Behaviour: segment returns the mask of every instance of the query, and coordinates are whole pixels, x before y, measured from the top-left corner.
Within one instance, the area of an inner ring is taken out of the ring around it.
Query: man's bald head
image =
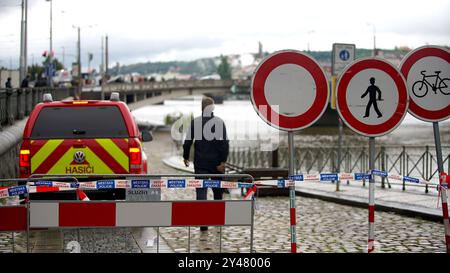
[[[209,106],[214,105],[214,100],[210,97],[204,97],[202,100],[202,111],[206,111],[204,110]]]

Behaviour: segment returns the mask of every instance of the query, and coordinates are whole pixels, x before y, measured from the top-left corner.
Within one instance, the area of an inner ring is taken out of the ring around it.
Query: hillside
[[[152,62],[140,63],[122,66],[120,66],[119,72],[116,66],[110,70],[111,75],[124,74],[129,74],[135,72],[144,75],[155,73],[160,74],[164,74],[168,72],[176,72],[182,74],[188,74],[199,77],[209,75],[217,72],[217,67],[219,64],[219,57],[213,57],[209,58],[204,58],[192,61],[180,61],[158,62]],[[331,51],[311,51],[307,53],[316,59],[321,63],[331,64]],[[395,49],[389,50],[381,49],[382,53],[394,56],[401,59],[408,51]],[[372,49],[357,49],[355,57],[360,58],[372,56]],[[267,56],[270,53],[266,52]]]
[[[185,61],[156,62],[140,63],[122,66],[120,66],[120,71],[118,71],[117,66],[109,70],[112,75],[123,74],[129,74],[135,72],[144,75],[156,73],[159,74],[164,74],[168,72],[177,72],[181,74],[190,74],[196,76],[203,76],[211,74],[216,73],[218,64],[218,57],[214,58],[205,58],[187,62]]]

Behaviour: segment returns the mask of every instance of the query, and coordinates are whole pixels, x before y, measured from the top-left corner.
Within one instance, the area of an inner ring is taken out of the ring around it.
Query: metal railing
[[[51,93],[54,100],[60,100],[74,95],[75,88],[11,88],[9,89],[0,89],[0,128],[14,124],[17,121],[22,119],[30,114],[35,105],[42,101],[43,93]]]
[[[179,81],[173,80],[172,81],[158,82],[152,82],[130,83],[111,83],[103,86],[102,91],[106,93],[115,92],[124,92],[129,91],[144,90],[148,91],[153,90],[171,90],[191,88],[216,88],[225,87],[229,88],[234,84],[233,80],[177,80]]]
[[[364,146],[346,146],[342,147],[341,158],[338,160],[338,148],[333,146],[300,147],[295,149],[295,169],[297,173],[311,173],[336,172],[339,168],[341,172],[355,173],[368,171],[368,147]],[[381,170],[400,175],[418,177],[428,181],[439,179],[435,150],[435,146],[419,146],[415,145],[401,146],[384,145],[386,146],[376,146],[375,168]],[[253,168],[270,168],[272,152],[268,151],[262,151],[258,149],[242,148],[236,148],[230,150],[229,161],[230,165],[236,169]],[[280,160],[280,167],[288,168],[288,147],[281,147],[277,150]],[[444,160],[444,169],[450,173],[450,145],[443,145],[442,149]],[[382,179],[382,187],[385,188],[385,179]],[[402,189],[405,190],[406,184],[402,182]],[[428,185],[425,185],[425,191],[428,192]]]

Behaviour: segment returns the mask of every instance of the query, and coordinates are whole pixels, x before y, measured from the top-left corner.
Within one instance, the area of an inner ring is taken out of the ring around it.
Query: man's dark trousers
[[[210,169],[202,168],[200,169],[195,169],[195,174],[222,174],[222,173],[215,169]],[[207,188],[197,188],[196,190],[197,200],[207,200]],[[223,189],[219,188],[212,188],[214,197],[214,200],[222,200],[223,194]],[[208,178],[200,177],[196,177],[196,179],[206,179]],[[219,178],[218,178],[217,179],[218,180],[223,180]],[[216,179],[215,177],[210,179]]]

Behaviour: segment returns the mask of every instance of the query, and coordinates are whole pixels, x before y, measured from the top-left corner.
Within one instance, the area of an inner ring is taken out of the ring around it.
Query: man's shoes
[[[200,226],[200,231],[202,231],[203,232],[208,230],[208,227],[204,226],[202,226],[201,228]]]
[[[378,115],[378,118],[381,118],[382,116],[383,115]]]
[[[366,118],[370,116],[366,115],[364,116],[362,117],[365,118]]]

